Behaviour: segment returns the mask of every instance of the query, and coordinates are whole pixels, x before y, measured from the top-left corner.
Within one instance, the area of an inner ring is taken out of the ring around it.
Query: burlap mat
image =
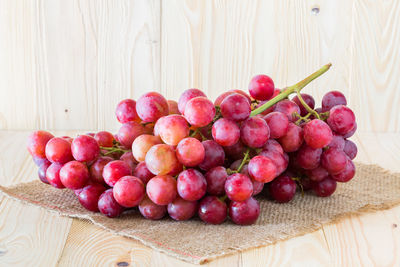
[[[57,190],[38,181],[20,184],[12,187],[0,187],[4,194],[12,198],[39,206],[62,215],[76,218],[87,219],[99,226],[116,234],[133,238],[154,249],[188,262],[200,264],[217,257],[256,247],[266,245],[314,231],[320,228],[323,223],[329,223],[353,214],[390,208],[400,202],[400,173],[391,173],[375,165],[367,165],[358,163],[356,177],[351,181],[345,184],[339,184],[337,190],[334,195],[328,198],[319,198],[307,193],[303,197],[298,193],[294,200],[286,204],[279,204],[260,198],[261,214],[256,224],[249,226],[237,226],[228,221],[221,225],[206,225],[197,218],[183,222],[177,222],[170,219],[164,219],[160,221],[152,221],[143,219],[138,211],[134,210],[117,219],[110,219],[97,213],[89,212],[81,207],[73,192],[69,190]]]

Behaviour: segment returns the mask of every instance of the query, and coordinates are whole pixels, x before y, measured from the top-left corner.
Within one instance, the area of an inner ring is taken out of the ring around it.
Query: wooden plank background
[[[0,0],[0,129],[71,129],[116,130],[119,126],[113,113],[119,100],[129,97],[136,98],[150,90],[160,91],[169,98],[177,99],[183,90],[193,87],[203,89],[212,100],[223,91],[235,88],[246,89],[250,79],[254,74],[265,73],[272,76],[278,88],[294,83],[327,62],[333,62],[333,68],[324,76],[304,90],[314,95],[318,103],[326,91],[337,89],[344,92],[357,115],[359,131],[400,132],[399,91],[400,77],[400,1],[339,0],[291,1],[255,0],[247,1],[235,0],[223,1],[169,0],[73,1],[51,0],[32,1],[28,0]]]

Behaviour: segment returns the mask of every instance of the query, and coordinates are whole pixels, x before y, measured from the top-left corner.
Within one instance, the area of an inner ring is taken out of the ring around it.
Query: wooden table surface
[[[155,251],[133,240],[113,235],[85,221],[58,216],[37,207],[27,206],[0,196],[0,266],[147,266],[186,266],[191,265]],[[212,261],[204,266],[355,266],[400,266],[400,205],[392,209],[359,216],[354,216],[339,223],[330,225],[324,225],[321,230],[274,245],[254,249]],[[0,184],[8,185],[37,179],[37,170],[25,148],[27,131],[0,131],[1,148],[0,161]],[[359,152],[357,162],[374,163],[395,171],[400,171],[400,134],[380,133],[360,133],[352,139],[358,144]],[[74,134],[74,132],[58,131],[54,134]]]

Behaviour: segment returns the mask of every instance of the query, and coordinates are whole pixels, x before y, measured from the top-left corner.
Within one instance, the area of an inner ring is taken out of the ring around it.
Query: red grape
[[[138,206],[142,200],[145,194],[145,187],[143,183],[139,178],[132,176],[124,176],[116,182],[113,188],[113,195],[116,201],[122,206],[128,208]]]
[[[132,171],[136,168],[137,161],[134,158],[132,152],[128,151],[121,155],[120,160],[125,161],[130,167]]]
[[[118,140],[124,148],[131,148],[132,144],[137,137],[143,134],[146,134],[146,130],[143,126],[143,125],[136,122],[127,122],[121,126],[117,134],[118,136]]]
[[[160,118],[155,124],[155,128],[157,128],[157,133],[163,141],[165,143],[169,145],[176,146],[179,142],[181,140],[189,135],[189,126],[185,118],[181,115],[169,115]]]
[[[100,146],[105,147],[112,147],[114,144],[115,139],[114,138],[113,134],[109,132],[105,131],[101,131],[97,133],[96,133],[94,137],[94,138]]]
[[[176,101],[172,100],[167,100],[169,109],[169,114],[181,114],[178,108],[178,103]]]
[[[112,189],[108,189],[101,194],[98,201],[98,208],[100,212],[106,216],[111,218],[118,217],[124,210],[124,208],[117,203],[113,196],[113,191]]]
[[[164,205],[158,205],[153,202],[146,196],[145,197],[139,205],[139,210],[142,215],[147,219],[156,220],[158,220],[164,217],[167,211],[167,207]]]
[[[213,138],[216,142],[222,146],[230,146],[235,145],[238,141],[240,137],[240,130],[237,124],[233,121],[228,119],[222,118],[220,118],[213,124],[212,129],[212,134]]]
[[[255,75],[251,80],[249,86],[249,90],[250,94],[254,99],[259,100],[269,100],[272,96],[274,92],[274,88],[275,88],[273,80],[268,76],[266,75]]]
[[[265,144],[269,138],[270,134],[270,131],[266,121],[259,117],[251,117],[242,123],[240,131],[241,135],[241,141],[246,145],[253,148],[259,148],[265,145]]]
[[[165,116],[169,114],[169,109],[167,100],[160,94],[156,92],[150,92],[143,95],[137,100],[136,105],[136,111],[138,115],[142,121],[147,122],[156,122],[160,117]]]
[[[197,211],[198,205],[197,201],[188,201],[183,199],[179,197],[178,196],[175,200],[170,203],[169,203],[167,208],[169,216],[173,219],[179,221],[187,220],[191,218],[195,215]]]
[[[215,196],[206,196],[206,197],[202,199],[199,205],[198,214],[201,220],[207,223],[214,224],[219,224],[223,223],[226,219],[227,215],[227,207],[226,203]]]
[[[185,113],[186,104],[192,99],[196,97],[206,97],[206,96],[202,91],[198,89],[192,88],[193,89],[188,89],[183,92],[180,97],[178,103],[178,109],[181,114],[184,115]]]
[[[272,112],[268,114],[263,118],[267,123],[269,127],[270,131],[270,137],[275,139],[278,138],[282,137],[287,134],[288,129],[289,121],[286,115],[280,112]]]
[[[90,172],[91,180],[97,183],[101,184],[105,184],[105,182],[103,176],[103,170],[105,165],[114,160],[110,157],[99,157],[90,167]]]
[[[250,198],[242,202],[232,201],[230,202],[229,207],[229,215],[232,220],[235,224],[242,225],[249,225],[255,223],[260,213],[260,206],[258,202],[258,201],[251,197]]]
[[[330,91],[323,96],[322,103],[322,112],[325,112],[331,110],[334,106],[341,105],[347,105],[347,102],[345,97],[341,92],[337,91]]]
[[[155,175],[164,175],[169,173],[179,166],[179,162],[177,158],[174,150],[171,146],[164,144],[155,145],[149,149],[146,155],[145,160],[147,168]]]
[[[244,201],[251,197],[253,192],[253,185],[249,177],[246,175],[240,173],[236,173],[231,175],[227,178],[227,179],[225,183],[225,191],[229,199],[233,200],[234,201]]]
[[[315,105],[315,101],[313,97],[310,95],[303,93],[301,93],[301,95],[305,103],[312,109],[314,109]],[[304,106],[301,103],[297,95],[291,100],[294,102],[299,106],[300,110],[300,115],[303,116],[307,115],[308,113],[308,112]]]
[[[285,153],[280,153],[279,151],[275,150],[264,150],[258,155],[264,156],[270,159],[275,165],[277,169],[277,175],[279,175],[285,171],[288,166],[289,160],[289,158],[287,154]]]
[[[172,176],[168,175],[159,175],[154,177],[147,183],[146,190],[148,196],[155,204],[160,205],[166,205],[172,202],[177,196],[177,185],[176,181]]]
[[[215,107],[216,106],[220,106],[223,100],[228,96],[233,94],[235,93],[231,91],[227,91],[218,96],[214,102]]]
[[[225,153],[223,149],[219,144],[212,140],[207,140],[202,142],[202,144],[205,150],[205,155],[204,160],[198,165],[201,169],[206,171],[209,170],[214,167],[223,165],[225,158]]]
[[[339,173],[335,175],[332,175],[332,178],[338,182],[347,182],[351,180],[355,175],[355,166],[351,159],[349,157],[347,160],[345,169],[343,170]]]
[[[263,183],[267,183],[273,180],[277,175],[277,168],[273,161],[270,158],[260,155],[251,159],[248,166],[248,171],[251,177],[257,181]]]
[[[53,187],[61,189],[65,187],[61,181],[60,178],[60,169],[62,168],[62,164],[57,163],[53,163],[47,168],[46,173],[46,178],[50,185],[54,186]]]
[[[358,152],[356,144],[350,140],[345,140],[345,142],[344,149],[343,149],[345,153],[351,160],[355,158]]]
[[[293,199],[294,196],[296,192],[296,185],[295,181],[293,181],[289,175],[285,174],[283,174],[272,181],[269,188],[269,192],[273,199],[275,199],[277,202],[282,203],[288,202]]]
[[[192,126],[199,127],[203,127],[207,125],[212,122],[215,116],[216,112],[215,107],[211,101],[205,97],[195,97],[186,103],[184,115],[186,119]]]
[[[328,125],[330,126],[332,130],[341,135],[345,135],[352,131],[355,126],[355,116],[352,110],[349,108],[343,105],[338,105],[333,107],[330,111],[329,116],[327,120]]]
[[[47,162],[45,162],[41,165],[40,166],[38,170],[38,175],[40,180],[44,183],[49,184],[49,182],[46,177],[46,172],[48,168],[51,164],[48,160]]]
[[[86,165],[78,161],[71,161],[63,165],[63,166],[60,170],[59,176],[61,181],[64,186],[70,189],[77,189],[82,188],[86,185],[88,181],[90,176],[89,171],[86,166]]]
[[[40,167],[41,165],[45,163],[50,163],[48,162],[52,163],[46,158],[42,158],[34,157],[32,158],[34,162],[36,165],[36,166]]]
[[[275,112],[279,112],[283,113],[288,117],[289,121],[293,122],[297,120],[297,117],[294,115],[295,113],[300,114],[300,109],[298,105],[294,102],[286,99],[277,103],[274,110]]]
[[[99,211],[98,206],[98,201],[100,196],[106,189],[103,185],[97,184],[91,184],[93,185],[88,185],[81,189],[78,195],[78,199],[81,205],[85,208],[90,211],[96,212]]]
[[[355,124],[352,130],[346,134],[342,136],[344,137],[342,138],[351,138],[349,137],[353,136],[357,129],[357,124],[355,121]]]
[[[140,119],[136,111],[136,103],[134,100],[130,99],[125,99],[118,103],[116,110],[116,114],[117,120],[121,123],[125,123],[131,121],[140,121]]]
[[[246,148],[240,140],[237,143],[231,146],[227,146],[223,148],[225,152],[226,156],[234,160],[241,159],[246,151]]]
[[[202,174],[198,171],[194,169],[187,169],[179,174],[177,181],[177,189],[179,196],[186,200],[190,201],[194,201],[198,200],[204,196],[207,188],[207,184],[206,180]]]
[[[288,131],[286,135],[280,138],[279,137],[279,142],[285,152],[293,152],[299,149],[303,142],[303,129],[295,124],[293,123],[289,123]]]
[[[343,137],[339,135],[335,134],[333,134],[331,142],[327,145],[331,148],[336,148],[340,150],[343,150],[345,145],[345,141]]]
[[[94,160],[99,156],[100,152],[100,148],[97,142],[93,137],[86,135],[79,135],[79,136],[75,138],[72,142],[71,147],[72,154],[75,160],[83,162],[90,162]]]
[[[298,150],[296,158],[298,165],[302,168],[308,170],[314,169],[318,167],[319,166],[322,152],[322,149],[320,148],[315,149],[305,144],[303,144],[301,148]]]
[[[211,195],[220,196],[224,195],[225,193],[225,188],[224,188],[226,180],[228,176],[228,175],[225,168],[221,166],[218,166],[211,169],[205,174],[205,178],[207,183],[207,193]]]
[[[282,154],[284,153],[282,146],[277,141],[273,139],[269,139],[263,147],[263,151],[276,151]]]
[[[181,140],[178,144],[176,148],[176,156],[180,163],[181,163],[186,166],[191,167],[197,166],[199,164],[204,160],[205,154],[205,149],[202,143],[198,140],[192,137],[188,137]]]
[[[142,134],[135,139],[132,144],[132,153],[134,157],[138,162],[142,162],[145,161],[145,158],[148,151],[151,147],[157,144],[162,144],[162,143],[161,139],[157,136],[150,135],[146,134]]]
[[[327,170],[331,175],[340,173],[340,172],[344,170],[346,166],[347,158],[346,154],[342,151],[334,148],[329,148],[322,153],[321,160],[321,166]]]
[[[50,161],[54,163],[55,162],[62,164],[66,163],[72,160],[73,160],[71,149],[71,143],[64,139],[59,137],[55,137],[53,138],[47,142],[45,152],[46,150],[46,158]]]
[[[234,94],[227,96],[222,102],[220,106],[221,113],[224,118],[229,119],[235,121],[242,121],[248,118],[251,112],[251,108],[248,99],[244,96],[240,94],[234,93]]]
[[[145,162],[140,162],[136,167],[133,172],[133,176],[137,177],[145,184],[147,184],[150,179],[155,176],[154,174],[149,171],[147,167]]]
[[[327,197],[333,194],[336,189],[337,185],[337,182],[331,178],[329,177],[321,181],[312,183],[312,188],[316,195],[320,197]]]
[[[323,180],[329,176],[329,174],[323,167],[319,166],[318,167],[311,170],[307,170],[306,173],[309,178],[313,181],[318,182]]]
[[[45,152],[45,148],[48,141],[54,137],[51,133],[44,131],[35,131],[29,135],[27,144],[27,148],[32,157],[37,158],[46,158]]]
[[[328,125],[323,121],[318,119],[314,119],[309,122],[307,122],[303,128],[304,135],[304,139],[308,146],[315,149],[320,148],[322,148],[328,145],[331,141],[333,137],[332,131],[331,130]]]
[[[106,164],[103,169],[103,176],[104,180],[109,186],[113,187],[118,180],[123,177],[131,175],[132,170],[131,169],[129,165],[124,161],[120,160],[115,160]]]
[[[262,191],[264,187],[264,183],[256,181],[257,180],[252,179],[251,180],[253,184],[253,192],[252,196],[255,196],[262,192]],[[243,168],[241,173],[243,173]]]

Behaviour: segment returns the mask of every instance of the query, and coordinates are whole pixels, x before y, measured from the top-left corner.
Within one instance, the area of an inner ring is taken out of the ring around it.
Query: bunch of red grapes
[[[104,131],[82,135],[72,138],[68,136],[56,137],[45,131],[35,131],[29,136],[28,149],[39,168],[39,177],[41,181],[60,189],[67,188],[73,190],[83,207],[94,212],[100,212],[109,217],[117,217],[126,210],[137,208],[146,219],[159,220],[167,214],[174,220],[188,220],[196,215],[206,223],[221,224],[229,217],[235,223],[241,225],[253,224],[259,216],[261,206],[254,196],[261,195],[279,203],[289,202],[299,192],[311,190],[319,197],[327,197],[334,193],[338,182],[347,182],[355,176],[355,167],[352,161],[357,153],[357,146],[349,139],[356,130],[355,116],[342,93],[334,90],[325,94],[320,108],[315,108],[315,101],[311,95],[299,93],[304,86],[327,70],[330,64],[323,69],[295,85],[282,90],[276,89],[272,80],[267,75],[257,75],[250,81],[249,94],[241,90],[230,90],[220,95],[213,103],[200,89],[189,89],[183,92],[178,101],[167,100],[157,92],[146,93],[137,100],[127,99],[120,102],[116,109],[116,118],[122,125],[116,134]],[[287,99],[291,93],[297,93],[292,99]]]

